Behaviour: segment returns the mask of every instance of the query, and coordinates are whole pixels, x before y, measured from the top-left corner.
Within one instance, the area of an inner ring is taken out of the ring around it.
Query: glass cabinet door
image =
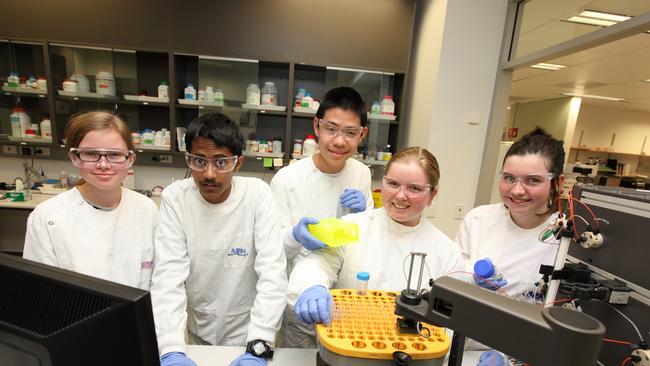
[[[2,93],[0,93],[0,134],[6,135],[9,140],[23,142],[48,144],[52,142],[52,134],[47,97],[47,83],[44,64],[43,45],[39,43],[33,43],[9,41],[0,41],[0,82],[2,86]]]
[[[169,75],[167,53],[145,52],[139,51],[52,44],[50,48],[53,81],[56,88],[55,101],[57,129],[61,137],[69,118],[76,113],[93,110],[106,110],[116,113],[126,121],[132,132],[132,138],[138,150],[170,150],[171,140],[169,109],[169,99],[164,88],[159,87],[166,85]]]
[[[184,144],[181,140],[187,125],[195,118],[206,113],[219,112],[227,116],[238,124],[246,142],[244,155],[252,157],[284,157],[284,147],[282,143],[286,133],[286,110],[289,70],[289,64],[217,57],[184,55],[175,55],[177,108],[176,112],[178,144],[178,151],[184,151]],[[266,146],[260,150],[260,145]]]
[[[341,86],[350,86],[360,93],[368,108],[368,134],[360,146],[356,157],[368,164],[375,165],[385,165],[394,151],[397,140],[397,116],[399,111],[398,107],[404,75],[391,73],[323,66],[304,65],[300,64],[295,66],[294,89],[295,94],[293,105],[291,139],[304,139],[306,135],[313,134],[313,119],[322,98],[327,91],[333,88]],[[293,157],[300,158],[298,153]]]

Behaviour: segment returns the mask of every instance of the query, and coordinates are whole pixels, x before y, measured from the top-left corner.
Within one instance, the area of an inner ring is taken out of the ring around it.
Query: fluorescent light
[[[556,71],[568,67],[564,65],[563,65],[547,63],[540,63],[530,66],[532,68],[542,69],[547,70]]]
[[[566,21],[571,22],[582,24],[607,27],[630,19],[632,17],[623,15],[611,13],[597,11],[591,10],[585,10],[576,15],[572,16],[566,19]]]
[[[561,95],[568,96],[584,98],[595,99],[620,102],[618,101],[624,101],[624,99],[622,98],[604,96],[596,95],[585,94],[571,93],[561,93]]]
[[[569,18],[568,17],[567,21],[570,22],[589,25],[602,26],[610,26],[615,24],[618,22],[613,21],[598,19],[584,17],[578,16],[573,16]]]
[[[623,15],[616,14],[596,11],[590,10],[585,10],[578,14],[579,16],[592,18],[604,20],[608,20],[616,22],[620,22],[625,21],[631,19],[631,17]]]

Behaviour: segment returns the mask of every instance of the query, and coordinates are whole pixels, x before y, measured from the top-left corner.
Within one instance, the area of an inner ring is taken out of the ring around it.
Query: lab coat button
[[[48,221],[48,225],[52,226],[54,223],[53,221]]]

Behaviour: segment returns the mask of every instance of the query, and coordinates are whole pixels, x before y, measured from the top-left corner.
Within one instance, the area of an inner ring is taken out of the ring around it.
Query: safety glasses
[[[229,172],[235,169],[238,160],[238,156],[224,157],[211,159],[187,153],[185,155],[186,162],[189,168],[196,171],[205,171],[211,165],[217,172],[224,173]]]
[[[102,159],[113,166],[124,167],[128,168],[132,166],[136,154],[132,150],[125,151],[113,149],[75,148],[70,148],[69,153],[70,151],[71,160],[74,166],[81,167],[84,165],[95,163],[95,164],[99,163]]]

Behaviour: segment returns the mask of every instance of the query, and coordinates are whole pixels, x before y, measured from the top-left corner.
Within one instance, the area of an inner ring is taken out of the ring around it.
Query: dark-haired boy
[[[318,223],[320,219],[336,216],[340,206],[353,213],[372,208],[371,183],[370,169],[362,163],[349,157],[357,153],[357,148],[367,133],[367,112],[366,105],[357,91],[349,87],[337,87],[326,93],[313,121],[313,129],[318,138],[319,152],[312,156],[301,160],[280,170],[271,181],[271,187],[276,202],[282,228],[282,234],[290,272],[295,263],[308,255],[309,251],[322,248],[324,244],[310,234],[306,225]],[[294,347],[310,347],[316,345],[305,334],[309,329],[293,331],[286,328],[305,327],[296,319],[291,310],[285,314],[283,346]],[[288,299],[292,306],[295,299]]]
[[[266,365],[266,360],[270,355],[286,301],[286,261],[272,195],[268,185],[260,179],[233,176],[240,168],[244,159],[242,155],[244,140],[235,123],[222,114],[213,113],[200,116],[189,124],[185,139],[187,148],[186,161],[192,172],[192,177],[172,184],[163,191],[160,213],[160,219],[155,238],[155,265],[151,289],[161,365],[191,365],[195,364],[185,355],[185,331],[187,325],[189,343],[238,346],[247,345],[247,351],[230,365]]]

